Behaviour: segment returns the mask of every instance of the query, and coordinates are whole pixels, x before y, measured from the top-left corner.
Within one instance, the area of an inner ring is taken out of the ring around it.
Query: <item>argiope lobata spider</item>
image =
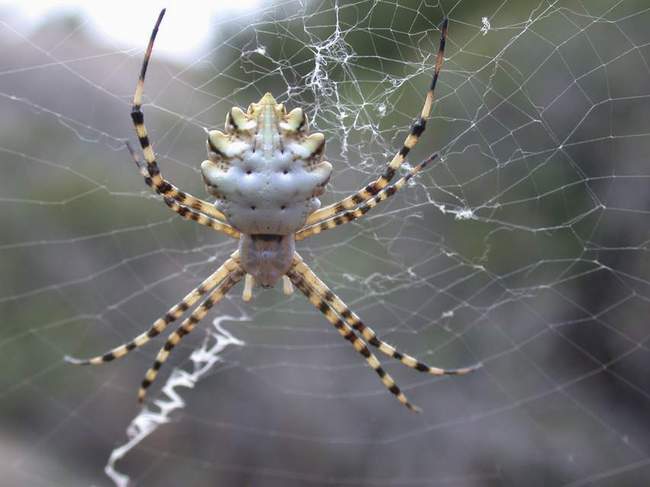
[[[154,323],[148,331],[100,356],[84,360],[67,358],[75,364],[102,364],[124,356],[161,333],[207,294],[205,300],[171,333],[152,366],[147,372],[138,393],[140,403],[172,350],[241,279],[245,280],[243,300],[251,300],[253,284],[271,288],[282,278],[285,294],[292,294],[294,284],[369,364],[389,391],[410,410],[418,410],[405,396],[368,347],[368,343],[408,367],[434,375],[462,375],[474,370],[481,364],[457,369],[445,369],[429,366],[385,343],[318,278],[295,251],[295,242],[360,218],[381,202],[391,197],[437,156],[432,156],[414,167],[400,179],[390,184],[409,152],[418,142],[431,111],[436,83],[442,66],[447,29],[447,18],[443,22],[433,78],[421,111],[399,151],[390,162],[382,175],[357,192],[331,205],[321,208],[318,198],[325,190],[332,168],[329,162],[323,161],[324,137],[322,133],[309,133],[307,118],[300,107],[288,112],[268,92],[245,112],[234,106],[226,117],[225,132],[210,130],[207,141],[208,159],[200,165],[207,191],[217,198],[214,205],[178,189],[161,175],[145,126],[141,108],[145,76],[159,26],[165,13],[163,8],[156,22],[145,54],[133,101],[132,117],[146,163],[141,162],[132,149],[128,147],[147,185],[160,195],[167,206],[182,217],[199,223],[239,240],[238,249],[217,270]]]

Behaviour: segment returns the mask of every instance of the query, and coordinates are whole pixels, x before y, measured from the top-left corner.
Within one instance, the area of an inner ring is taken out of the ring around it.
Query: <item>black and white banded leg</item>
[[[147,171],[150,181],[145,182],[159,194],[225,223],[226,219],[223,213],[210,203],[195,197],[181,190],[163,178],[156,160],[155,154],[144,123],[144,115],[142,111],[142,102],[146,72],[159,26],[165,13],[165,8],[160,13],[155,25],[146,51],[133,100],[131,115],[147,166]]]
[[[177,304],[170,308],[164,316],[156,320],[150,328],[145,332],[139,335],[129,342],[121,345],[101,355],[86,359],[79,359],[71,357],[65,357],[66,361],[79,365],[97,365],[109,362],[122,357],[134,350],[143,346],[153,338],[162,333],[169,325],[177,320],[199,300],[205,295],[211,291],[225,279],[229,274],[238,269],[238,252],[235,252],[230,258],[196,288],[187,295]]]
[[[394,183],[388,186],[383,189],[373,197],[354,209],[343,212],[334,217],[319,223],[304,227],[298,231],[295,237],[296,240],[301,240],[352,221],[359,219],[380,203],[390,198],[407,184],[410,179],[416,175],[428,165],[428,164],[438,157],[436,153],[424,161],[414,167],[404,176]]]
[[[292,271],[300,275],[314,293],[323,302],[332,307],[337,314],[350,326],[355,330],[360,333],[366,342],[380,350],[384,354],[399,361],[407,367],[436,376],[447,375],[463,375],[480,368],[482,364],[475,364],[471,366],[453,369],[445,369],[428,365],[407,354],[399,351],[394,347],[378,338],[376,334],[371,328],[364,324],[358,316],[335,294],[328,288],[304,262],[296,253]]]
[[[180,342],[182,338],[191,332],[195,327],[205,316],[214,305],[221,301],[230,289],[241,280],[244,275],[244,271],[237,265],[205,300],[182,323],[177,329],[170,334],[166,342],[159,352],[152,367],[147,371],[138,392],[138,401],[142,403],[146,395],[146,391],[155,379],[160,369],[169,356],[174,347]]]
[[[397,385],[392,377],[385,371],[376,357],[368,348],[367,344],[360,338],[353,331],[337,314],[333,307],[323,300],[314,289],[303,277],[303,276],[293,268],[287,274],[293,285],[301,291],[314,306],[322,312],[327,320],[336,328],[340,335],[351,343],[357,352],[363,356],[368,364],[377,374],[384,385],[397,399],[402,404],[410,410],[414,412],[421,412],[420,408],[411,403]]]
[[[193,221],[217,231],[224,233],[229,236],[237,239],[241,236],[240,232],[230,225],[200,212],[189,207],[181,204],[176,200],[171,197],[163,196],[164,203],[173,211],[186,220]],[[149,175],[146,165],[140,159],[127,141],[126,146],[131,156],[139,171],[144,178],[146,184],[156,192],[152,179]]]
[[[360,204],[370,199],[388,185],[405,160],[409,152],[415,147],[426,127],[426,123],[430,115],[434,99],[435,90],[441,68],[443,63],[448,23],[448,19],[444,18],[441,28],[441,37],[431,84],[426,94],[424,103],[420,114],[413,124],[409,134],[406,138],[401,149],[395,155],[382,175],[355,193],[333,204],[313,212],[306,221],[306,227],[325,221],[343,211],[355,208]]]

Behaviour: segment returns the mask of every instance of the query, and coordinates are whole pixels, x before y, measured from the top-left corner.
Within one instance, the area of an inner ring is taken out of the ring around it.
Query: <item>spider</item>
[[[289,112],[268,93],[245,111],[235,106],[226,116],[225,131],[209,130],[207,144],[208,159],[200,165],[207,191],[217,199],[214,205],[182,191],[162,176],[144,124],[142,105],[145,75],[158,29],[165,13],[164,8],[159,15],[150,38],[135,91],[131,115],[145,162],[126,144],[147,185],[160,196],[170,209],[183,217],[239,240],[238,248],[218,269],[155,322],[148,331],[102,355],[83,360],[67,357],[68,361],[78,364],[102,364],[124,356],[160,334],[200,300],[205,298],[169,336],[143,380],[137,396],[140,403],[172,350],[240,280],[244,279],[243,300],[250,301],[255,283],[267,289],[282,280],[284,293],[290,295],[296,286],[367,362],[398,401],[412,411],[420,411],[407,398],[367,346],[372,346],[410,368],[433,375],[462,375],[477,369],[481,364],[455,369],[444,369],[427,365],[387,344],[316,276],[295,250],[295,242],[360,218],[381,202],[391,197],[435,158],[435,154],[414,167],[394,183],[390,183],[423,132],[432,107],[434,92],[443,61],[448,21],[444,18],[433,77],[422,108],[402,146],[379,177],[355,193],[322,209],[318,197],[324,193],[333,166],[323,159],[325,139],[322,133],[309,133],[307,117],[300,107]]]

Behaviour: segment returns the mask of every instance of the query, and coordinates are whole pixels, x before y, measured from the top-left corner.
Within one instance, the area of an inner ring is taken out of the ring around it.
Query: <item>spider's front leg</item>
[[[478,369],[483,365],[480,363],[465,367],[454,369],[445,369],[428,365],[421,362],[409,355],[398,351],[391,345],[379,339],[374,331],[362,322],[360,318],[335,294],[317,276],[298,255],[292,270],[300,274],[317,295],[321,297],[327,304],[331,305],[338,314],[355,330],[359,332],[368,343],[390,357],[398,360],[405,366],[433,375],[463,375]]]
[[[165,8],[160,13],[151,35],[144,59],[134,95],[131,115],[146,163],[146,170],[143,174],[146,183],[157,193],[163,196],[168,207],[185,218],[194,220],[205,225],[207,220],[199,218],[198,214],[191,209],[209,216],[221,224],[219,229],[214,225],[208,225],[235,238],[239,238],[239,232],[226,223],[226,219],[223,213],[216,208],[210,203],[195,197],[179,189],[163,177],[158,166],[152,144],[149,139],[147,130],[144,123],[144,115],[142,111],[142,102],[146,72],[159,26],[165,13]]]
[[[414,122],[408,135],[404,141],[402,148],[398,151],[390,162],[382,175],[355,193],[335,203],[320,209],[311,214],[306,221],[305,228],[321,223],[346,210],[350,210],[371,199],[388,185],[404,162],[409,152],[415,147],[426,127],[427,121],[430,115],[434,99],[435,90],[440,71],[443,64],[448,22],[446,17],[442,22],[440,43],[436,59],[433,77],[425,98],[419,117]]]

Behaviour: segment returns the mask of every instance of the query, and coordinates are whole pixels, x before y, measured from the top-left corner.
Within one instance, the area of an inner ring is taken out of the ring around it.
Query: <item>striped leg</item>
[[[322,299],[311,285],[304,279],[300,273],[295,270],[295,264],[287,274],[292,283],[308,298],[310,302],[324,314],[326,318],[346,340],[350,341],[356,351],[364,357],[369,365],[377,374],[386,388],[396,397],[398,401],[412,411],[416,412],[420,412],[419,408],[408,401],[404,394],[396,384],[392,377],[384,370],[375,355],[371,353],[364,341],[356,335],[350,327],[343,321],[337,315],[333,307]]]
[[[329,289],[304,262],[296,253],[292,270],[302,278],[322,302],[333,308],[337,314],[341,316],[345,322],[362,335],[369,344],[377,348],[386,355],[398,360],[407,367],[436,376],[445,375],[463,375],[482,367],[481,363],[470,366],[456,369],[444,369],[430,366],[417,360],[413,357],[398,351],[391,345],[379,339],[374,331],[363,323],[358,316],[347,307],[344,302]]]
[[[223,298],[230,289],[242,279],[244,273],[237,264],[235,267],[203,303],[196,308],[189,317],[185,319],[182,323],[175,331],[171,333],[163,347],[159,352],[153,365],[146,373],[138,393],[138,402],[143,403],[148,388],[154,381],[160,369],[169,356],[172,350],[180,341],[183,337],[191,332],[194,328],[205,316],[211,308]]]
[[[146,344],[147,342],[161,333],[172,323],[176,320],[202,297],[213,289],[225,279],[230,273],[238,268],[238,252],[235,252],[230,258],[211,275],[196,288],[183,298],[181,302],[170,308],[164,316],[155,321],[149,330],[141,334],[128,343],[119,346],[109,351],[102,355],[86,359],[78,359],[70,357],[65,357],[66,361],[79,365],[96,365],[105,363],[124,356],[134,349],[139,348]]]
[[[438,156],[435,154],[411,169],[406,175],[391,185],[387,186],[373,197],[355,209],[346,211],[330,219],[305,227],[297,232],[295,239],[300,240],[320,233],[325,230],[328,230],[360,218],[381,202],[386,200],[392,196],[403,187],[405,186],[408,181],[426,167],[432,161]]]
[[[241,233],[233,227],[216,219],[194,210],[184,205],[179,204],[178,201],[170,197],[164,196],[163,200],[170,209],[178,214],[183,218],[187,220],[193,221],[238,239]],[[139,158],[137,154],[132,148],[130,144],[126,142],[127,148],[134,162],[138,168],[147,185],[156,191],[151,178],[146,167]]]
[[[444,58],[444,53],[447,31],[448,21],[445,17],[441,29],[441,37],[431,84],[427,93],[420,115],[414,123],[399,152],[395,155],[382,175],[354,194],[343,199],[338,202],[323,208],[311,214],[307,220],[306,225],[319,223],[345,210],[354,208],[361,203],[370,199],[390,183],[396,172],[403,163],[410,150],[414,148],[425,129],[426,122],[430,115],[434,98],[435,89]]]
[[[147,166],[147,171],[151,181],[150,186],[158,193],[219,220],[225,221],[225,216],[210,203],[193,196],[180,190],[162,177],[155,156],[153,148],[149,140],[147,131],[144,122],[144,116],[141,109],[145,78],[146,72],[159,26],[165,13],[165,8],[160,13],[152,32],[143,62],[134,97],[131,115]]]

